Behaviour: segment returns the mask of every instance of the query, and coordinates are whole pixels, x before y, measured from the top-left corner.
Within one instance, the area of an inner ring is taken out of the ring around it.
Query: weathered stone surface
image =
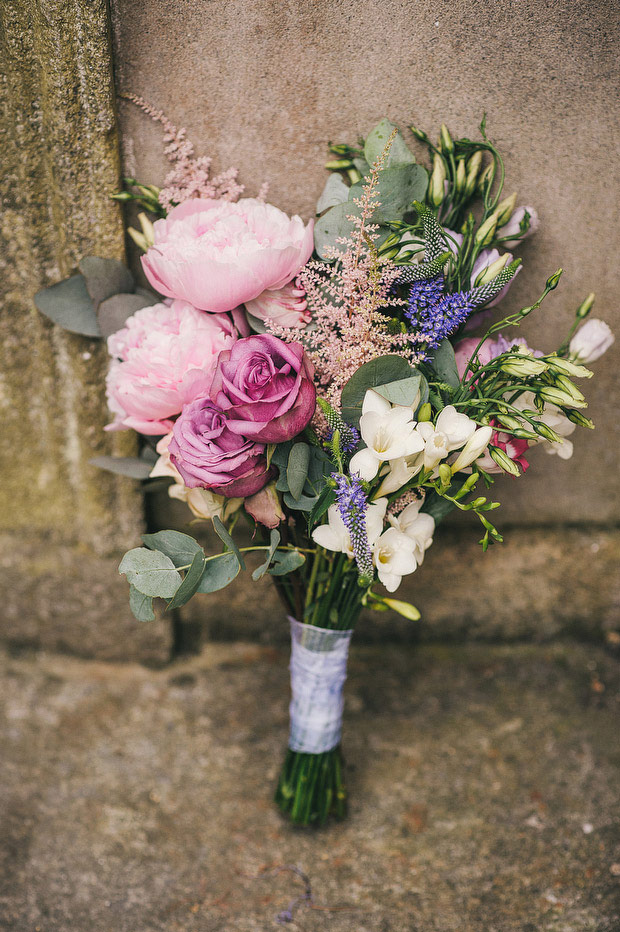
[[[0,924],[5,930],[65,932],[265,932],[304,890],[302,881],[285,867],[296,866],[310,878],[316,909],[294,908],[295,927],[315,932],[612,932],[620,928],[617,801],[618,735],[618,671],[616,662],[600,648],[582,646],[429,648],[352,647],[344,737],[351,802],[349,821],[315,833],[295,830],[281,820],[270,800],[286,739],[288,687],[285,652],[239,644],[211,647],[199,658],[156,673],[134,665],[106,665],[40,655],[2,658],[2,731]]]
[[[65,0],[9,0],[0,8],[2,72],[2,242],[0,261],[4,307],[0,327],[0,357],[3,440],[0,451],[0,528],[34,534],[53,530],[102,554],[121,546],[134,537],[141,520],[141,502],[134,483],[95,470],[87,461],[97,453],[131,452],[135,442],[129,434],[112,436],[102,431],[107,419],[104,401],[104,381],[107,364],[104,344],[64,333],[42,318],[31,301],[35,291],[74,272],[79,258],[88,253],[118,258],[123,257],[123,230],[120,210],[108,196],[119,187],[119,164],[111,69],[107,3],[103,0],[78,5]]]
[[[566,271],[560,288],[546,301],[545,310],[527,320],[522,333],[535,346],[551,350],[561,341],[578,303],[592,289],[599,294],[595,312],[619,328],[617,264],[610,260],[610,238],[617,227],[618,171],[612,155],[618,145],[618,98],[616,90],[618,20],[613,2],[523,0],[517,4],[456,0],[448,5],[424,0],[353,0],[275,3],[265,0],[244,4],[164,0],[142,3],[114,0],[117,88],[143,95],[186,129],[202,153],[213,157],[215,169],[238,165],[249,194],[255,194],[264,180],[270,183],[270,199],[282,208],[310,217],[325,179],[326,141],[354,141],[385,115],[405,126],[412,121],[434,133],[444,119],[455,134],[475,136],[482,113],[487,111],[489,132],[507,158],[507,193],[517,189],[520,202],[536,206],[543,222],[540,232],[522,249],[526,266],[503,305],[508,311],[537,298],[547,276],[561,265]],[[618,347],[595,366],[596,378],[586,385],[591,415],[598,426],[596,434],[577,433],[575,458],[567,464],[541,454],[526,481],[509,484],[504,493],[506,518],[519,524],[576,521],[613,522],[620,518],[620,473],[616,467],[620,448]],[[160,129],[129,104],[121,104],[125,170],[147,180],[161,182],[165,171]]]

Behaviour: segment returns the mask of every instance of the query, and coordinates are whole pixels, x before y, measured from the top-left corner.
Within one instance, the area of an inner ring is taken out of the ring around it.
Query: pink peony
[[[306,292],[293,281],[278,290],[266,290],[255,299],[245,302],[246,309],[253,316],[263,321],[269,320],[281,327],[302,328],[311,321],[311,314],[307,309]]]
[[[313,381],[314,370],[301,343],[286,343],[271,334],[260,334],[241,339],[230,349],[220,354],[210,393],[213,401],[226,412],[229,429],[245,437],[268,443],[279,443],[290,439],[303,430],[313,416],[316,402],[316,392]]]
[[[313,249],[313,221],[305,227],[299,216],[290,218],[277,207],[246,197],[234,203],[217,199],[194,199],[186,201],[154,224],[154,244],[141,259],[149,283],[159,292],[170,297],[185,299],[200,309],[218,313],[232,310],[240,304],[254,299],[267,289],[279,289],[292,280],[309,259]]]
[[[273,472],[267,465],[265,445],[248,440],[230,431],[226,416],[214,403],[205,398],[195,400],[184,407],[173,428],[173,435],[168,447],[171,463],[179,472],[187,488],[205,488],[229,498],[251,496],[264,487],[272,476]]]
[[[144,434],[165,434],[172,426],[172,418],[178,414],[185,403],[209,392],[219,352],[231,348],[236,339],[235,327],[227,315],[208,315],[181,300],[157,304],[141,309],[126,321],[125,327],[108,337],[108,349],[113,358],[107,379],[108,406],[115,416],[108,429],[132,428]]]

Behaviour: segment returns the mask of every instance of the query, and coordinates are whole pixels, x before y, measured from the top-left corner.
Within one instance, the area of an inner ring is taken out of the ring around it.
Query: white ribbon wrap
[[[343,689],[347,673],[347,659],[352,630],[329,630],[301,623],[289,616],[291,631],[291,651],[290,672],[291,688],[289,748],[295,751],[316,754],[333,749],[340,743],[344,702]]]

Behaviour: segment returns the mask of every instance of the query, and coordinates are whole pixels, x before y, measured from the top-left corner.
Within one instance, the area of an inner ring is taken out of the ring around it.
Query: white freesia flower
[[[409,537],[414,542],[414,553],[418,566],[423,562],[425,551],[431,546],[435,527],[435,521],[431,515],[419,511],[424,499],[421,499],[406,506],[398,516],[390,515],[388,519],[391,525]]]
[[[409,457],[400,457],[389,462],[387,471],[383,477],[382,482],[376,494],[379,496],[389,495],[405,486],[414,476],[422,470],[422,464],[419,453]]]
[[[464,446],[476,430],[476,423],[464,414],[458,413],[453,405],[448,405],[442,410],[437,419],[435,426],[428,421],[417,424],[416,431],[424,441],[424,468],[432,469],[451,452]]]
[[[327,550],[346,553],[352,559],[354,555],[350,536],[342,518],[337,504],[330,506],[327,513],[329,523],[321,525],[313,530],[312,537],[317,544]],[[369,546],[372,548],[382,532],[385,514],[388,503],[386,497],[369,504],[366,513],[366,523]]]
[[[394,592],[399,586],[403,576],[414,572],[418,566],[415,554],[415,544],[411,537],[394,527],[390,527],[379,537],[374,546],[373,559],[378,572],[379,579],[389,592]]]
[[[493,428],[489,426],[484,426],[478,428],[470,437],[456,459],[451,466],[454,473],[465,468],[470,465],[483,454],[489,443],[493,434]]]
[[[364,481],[370,481],[375,477],[382,463],[422,451],[424,443],[415,431],[415,421],[412,407],[397,405],[393,406],[375,391],[368,389],[363,402],[360,423],[360,434],[367,447],[359,451],[351,458],[349,469],[351,474],[358,474]]]
[[[598,319],[590,319],[584,323],[571,339],[569,346],[569,356],[576,362],[580,364],[588,364],[598,359],[608,350],[615,340],[615,336],[606,322]]]

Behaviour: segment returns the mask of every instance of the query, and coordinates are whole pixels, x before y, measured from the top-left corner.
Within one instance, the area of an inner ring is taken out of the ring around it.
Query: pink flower
[[[211,398],[227,414],[229,430],[250,439],[271,443],[279,443],[294,437],[309,423],[315,411],[316,393],[313,382],[314,370],[301,343],[286,343],[271,334],[260,334],[241,339],[230,349],[220,354],[211,389]]]
[[[226,415],[220,408],[208,399],[200,398],[186,405],[173,427],[173,435],[169,445],[170,462],[179,472],[187,488],[205,488],[229,498],[250,496],[259,491],[272,478],[272,471],[266,464],[265,445],[248,440],[229,430]]]
[[[267,289],[279,289],[289,282],[307,262],[313,250],[313,221],[305,227],[299,216],[290,218],[277,207],[246,197],[235,203],[218,199],[191,199],[174,208],[165,219],[158,220],[154,225],[154,244],[141,259],[149,283],[159,292],[170,297],[185,299],[200,309],[217,313],[231,310],[240,304],[254,299]]]
[[[478,354],[478,359],[481,365],[485,365],[512,347],[523,345],[530,349],[522,338],[516,338],[509,340],[499,333],[496,340],[486,340],[482,345]],[[476,337],[467,337],[459,342],[455,348],[455,357],[459,374],[462,379],[472,355],[481,340]],[[532,351],[535,356],[542,356],[540,352]]]
[[[253,316],[263,321],[269,320],[281,327],[303,328],[311,319],[311,313],[307,310],[306,291],[294,282],[290,282],[278,290],[266,290],[255,299],[245,302],[246,310]]]
[[[184,301],[177,300],[158,304],[141,309],[126,321],[125,327],[108,337],[108,349],[113,358],[107,379],[108,406],[116,417],[108,429],[132,428],[144,434],[165,434],[172,426],[172,418],[178,414],[185,403],[209,392],[217,359],[220,352],[231,347],[237,338],[234,325],[226,315],[207,315]]]

